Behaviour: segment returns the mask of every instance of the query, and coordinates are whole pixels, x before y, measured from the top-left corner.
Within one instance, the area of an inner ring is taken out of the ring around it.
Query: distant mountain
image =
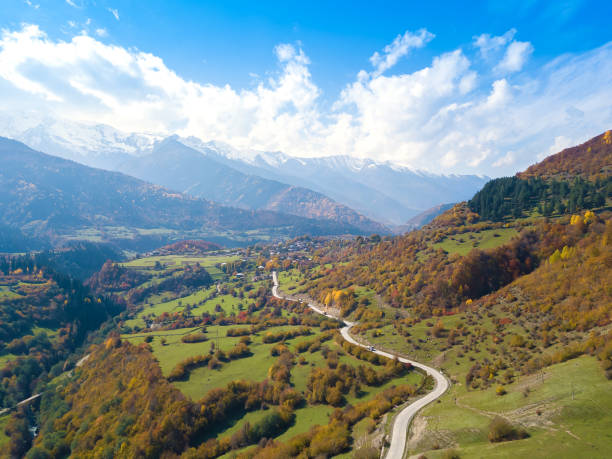
[[[160,135],[137,133],[125,133],[107,125],[96,125],[81,123],[28,113],[7,114],[0,112],[0,136],[19,140],[33,149],[91,166],[101,168],[110,169],[125,158],[143,151],[150,151],[155,142],[163,139]]]
[[[349,225],[323,220],[315,220],[268,211],[251,211],[221,206],[212,202],[169,191],[165,189],[119,173],[96,169],[36,151],[19,142],[0,137],[0,224],[17,227],[29,236],[42,236],[54,239],[109,239],[133,229],[145,234],[167,233],[184,239],[185,233],[202,237],[216,234],[227,235],[233,232],[245,233],[261,231],[260,237],[300,235],[305,233],[318,234],[364,234],[361,230]]]
[[[237,179],[248,179],[242,189],[237,181],[230,187],[226,185],[209,188],[204,182],[187,191],[190,182],[194,182],[192,174],[180,183],[184,188],[169,182],[171,177],[163,177],[165,186],[238,207],[277,210],[302,216],[334,218],[366,229],[375,221],[390,225],[401,225],[411,218],[436,205],[468,199],[487,182],[489,178],[472,175],[452,175],[448,176],[417,171],[388,162],[383,163],[344,156],[333,156],[321,158],[295,158],[283,153],[236,149],[225,143],[188,137],[175,140],[198,151],[209,159],[233,169],[231,175]],[[106,125],[88,125],[47,117],[6,114],[0,113],[0,135],[17,139],[36,149],[91,166],[114,170],[133,165],[132,173],[136,173],[137,167],[132,161],[133,157],[151,155],[163,136],[147,133],[124,133]],[[261,181],[263,179],[279,182],[286,188]],[[253,186],[262,186],[261,191],[252,191]],[[145,178],[156,183],[161,181]]]
[[[179,142],[176,138],[170,137],[156,144],[151,153],[140,156],[130,156],[115,167],[118,171],[171,189],[207,199],[223,204],[252,210],[263,209],[310,218],[325,219],[353,226],[367,233],[381,232],[385,233],[390,231],[382,225],[357,213],[348,207],[338,203],[324,195],[305,188],[292,186],[287,184],[253,175],[248,175],[220,162],[213,156],[204,154]]]
[[[181,142],[241,172],[308,188],[322,193],[368,217],[389,224],[402,224],[423,211],[441,203],[455,201],[469,198],[488,181],[488,177],[472,175],[452,175],[446,176],[417,171],[391,163],[383,163],[344,156],[335,156],[319,158],[294,158],[279,152],[238,151],[227,145],[214,142],[203,142],[198,139],[192,137],[180,139]]]

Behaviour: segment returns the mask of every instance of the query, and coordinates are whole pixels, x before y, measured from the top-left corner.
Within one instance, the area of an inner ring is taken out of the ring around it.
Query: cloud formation
[[[411,49],[421,48],[433,39],[434,35],[425,29],[422,29],[415,33],[407,31],[402,35],[398,35],[393,42],[385,46],[382,54],[376,52],[370,57],[370,61],[375,68],[374,75],[377,76],[394,66],[398,60],[408,54]]]
[[[247,90],[185,80],[154,54],[105,43],[83,32],[66,41],[50,39],[37,25],[26,25],[17,30],[3,31],[0,41],[0,90],[7,110],[36,110],[63,118],[111,125],[124,131],[172,133],[226,142],[238,148],[282,151],[295,157],[343,154],[396,162],[416,168],[439,172],[475,172],[496,175],[506,174],[528,165],[557,146],[579,142],[612,126],[612,43],[579,55],[566,55],[531,70],[527,63],[534,46],[514,40],[517,31],[512,30],[500,37],[482,35],[474,39],[473,47],[451,50],[434,57],[429,65],[410,73],[391,74],[390,70],[402,57],[432,40],[434,35],[425,30],[404,33],[370,59],[374,69],[360,71],[353,81],[348,82],[330,109],[323,106],[320,91],[309,70],[310,60],[302,48],[293,44],[280,44],[274,49],[279,65],[278,71],[265,79],[255,76],[256,86]]]
[[[496,51],[508,44],[514,37],[517,32],[517,29],[512,28],[502,35],[500,36],[492,36],[489,34],[482,34],[478,36],[474,37],[474,45],[479,49],[482,56],[487,57],[491,52]]]
[[[503,58],[496,67],[496,70],[501,72],[510,73],[520,71],[533,51],[533,46],[528,42],[513,41],[509,45],[506,50]]]
[[[118,22],[120,19],[118,9],[108,8],[108,10],[114,17]]]

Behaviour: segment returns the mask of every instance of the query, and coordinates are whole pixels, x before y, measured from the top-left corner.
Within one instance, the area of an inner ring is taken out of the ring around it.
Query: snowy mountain
[[[49,116],[21,113],[8,115],[0,112],[0,136],[16,139],[34,149],[67,159],[73,160],[90,166],[108,169],[112,169],[119,162],[131,155],[138,155],[151,150],[156,142],[162,139],[161,135],[138,133],[125,133],[110,126],[99,124],[88,124],[62,120]]]
[[[281,182],[243,173],[217,160],[218,154],[204,154],[179,142],[176,137],[170,137],[156,143],[150,154],[130,157],[116,166],[118,171],[180,192],[207,199],[225,205],[254,210],[267,210],[309,218],[332,221],[352,226],[366,233],[388,233],[389,229],[378,223],[359,214],[345,205],[338,203],[324,195],[306,188],[289,185]]]
[[[255,175],[282,182],[311,189],[322,193],[356,210],[366,216],[387,224],[400,225],[424,211],[440,204],[462,201],[469,198],[487,182],[490,178],[474,175],[439,175],[416,170],[388,162],[381,163],[368,159],[355,158],[348,156],[335,156],[315,158],[300,158],[292,157],[280,152],[239,151],[226,145],[213,142],[205,142],[192,138],[180,138],[181,142],[246,174]]]
[[[440,175],[423,172],[388,162],[382,163],[367,159],[354,158],[349,156],[334,156],[315,158],[297,158],[278,152],[268,152],[252,150],[239,150],[226,143],[215,141],[206,141],[193,137],[174,137],[177,141],[199,152],[205,156],[246,176],[270,180],[316,192],[371,219],[390,225],[401,225],[423,211],[440,204],[460,201],[469,198],[484,185],[489,178],[473,175]],[[23,142],[33,148],[83,163],[90,166],[127,172],[121,166],[130,163],[134,174],[138,176],[132,157],[144,157],[150,155],[165,136],[152,133],[125,133],[109,126],[84,124],[47,117],[34,117],[22,114],[15,116],[0,113],[0,134]],[[200,185],[200,196],[214,199],[204,188]],[[244,206],[239,203],[225,202],[226,204]],[[309,202],[310,212],[316,206]]]

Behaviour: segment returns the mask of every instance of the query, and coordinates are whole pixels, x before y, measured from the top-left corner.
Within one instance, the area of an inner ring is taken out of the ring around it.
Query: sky
[[[439,173],[474,173],[498,176],[511,174],[555,152],[612,128],[612,1],[563,0],[551,1],[395,2],[305,2],[70,0],[2,0],[0,19],[0,122],[37,113],[72,121],[107,124],[123,131],[189,135],[228,143],[236,148],[278,151],[295,156],[347,155],[395,163]]]

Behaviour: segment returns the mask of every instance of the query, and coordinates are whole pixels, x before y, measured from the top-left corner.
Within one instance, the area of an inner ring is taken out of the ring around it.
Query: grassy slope
[[[461,457],[609,457],[609,446],[612,441],[612,383],[605,378],[596,360],[588,355],[546,368],[543,377],[539,374],[524,377],[506,387],[509,394],[497,397],[493,388],[483,391],[466,392],[456,385],[439,403],[426,408],[419,416],[416,425],[426,421],[426,432],[415,445],[412,441],[411,454],[424,452],[429,457],[439,457],[443,453],[431,450],[435,446],[457,446]],[[487,441],[488,423],[496,413],[526,427],[530,435],[528,439],[492,444]],[[530,393],[525,397],[523,393],[525,387],[530,387]]]
[[[260,381],[266,378],[268,370],[276,358],[270,355],[270,349],[275,345],[261,343],[261,334],[251,336],[253,342],[250,346],[253,356],[243,359],[227,362],[218,370],[209,370],[206,366],[192,371],[187,381],[178,381],[174,383],[182,392],[196,401],[213,388],[226,386],[231,381],[240,379]],[[221,348],[226,351],[239,341],[240,337],[225,337],[227,326],[209,326],[206,331],[210,341],[185,344],[180,341],[181,336],[194,329],[183,329],[168,331],[153,332],[152,335],[164,335],[166,345],[162,346],[160,336],[156,336],[151,343],[154,353],[159,362],[164,374],[168,374],[177,363],[189,356],[208,352],[212,341],[216,341],[217,329]],[[335,408],[325,405],[306,406],[296,410],[296,423],[278,438],[282,441],[309,430],[314,425],[326,425],[329,421],[329,416]],[[305,365],[296,364],[292,371],[292,383],[297,390],[305,391],[308,375],[313,367],[325,366],[325,360],[320,350],[313,353],[307,352],[299,354],[307,359]],[[419,384],[422,377],[418,372],[412,372],[402,378],[397,378],[378,387],[363,386],[363,395],[359,398],[347,396],[348,403],[356,403],[367,400],[389,387],[399,384]],[[259,419],[265,412],[258,411],[249,413],[240,419],[235,419],[224,429],[216,433],[223,436],[234,433],[247,421],[251,424]],[[355,366],[362,364],[373,367],[370,363],[359,360],[349,355],[339,356],[339,362]],[[299,341],[311,339],[316,335],[306,337],[298,337],[285,342],[291,349]],[[129,339],[133,342],[142,342],[147,334],[137,334]],[[331,350],[341,350],[333,340],[325,343]],[[288,326],[266,329],[274,332],[294,327]],[[312,329],[316,334],[318,329]]]
[[[223,295],[198,306],[199,302],[204,301],[216,288],[215,284],[208,289],[203,289],[185,297],[177,298],[168,292],[164,292],[148,297],[143,305],[143,309],[133,318],[125,321],[125,325],[132,327],[145,327],[143,316],[150,314],[158,316],[164,313],[180,312],[187,304],[192,305],[193,314],[198,315],[206,312],[213,313],[216,305],[220,303],[225,312],[237,311],[238,303],[246,304],[247,299],[240,299],[227,295]],[[199,257],[167,255],[135,259],[121,265],[132,269],[143,270],[153,274],[154,280],[143,283],[140,287],[146,287],[153,283],[158,282],[169,276],[175,275],[175,271],[185,264],[193,264],[198,263],[207,270],[214,280],[218,282],[222,280],[225,275],[216,265],[236,261],[239,257],[231,255],[219,255]],[[163,267],[157,270],[153,269],[157,261]],[[255,288],[260,284],[253,284]]]
[[[470,232],[452,235],[447,237],[439,243],[432,244],[433,248],[440,248],[450,253],[456,253],[461,255],[465,255],[470,252],[473,248],[478,248],[484,250],[494,248],[509,242],[511,238],[519,233],[515,228],[499,228],[497,229],[483,230],[479,232]]]

